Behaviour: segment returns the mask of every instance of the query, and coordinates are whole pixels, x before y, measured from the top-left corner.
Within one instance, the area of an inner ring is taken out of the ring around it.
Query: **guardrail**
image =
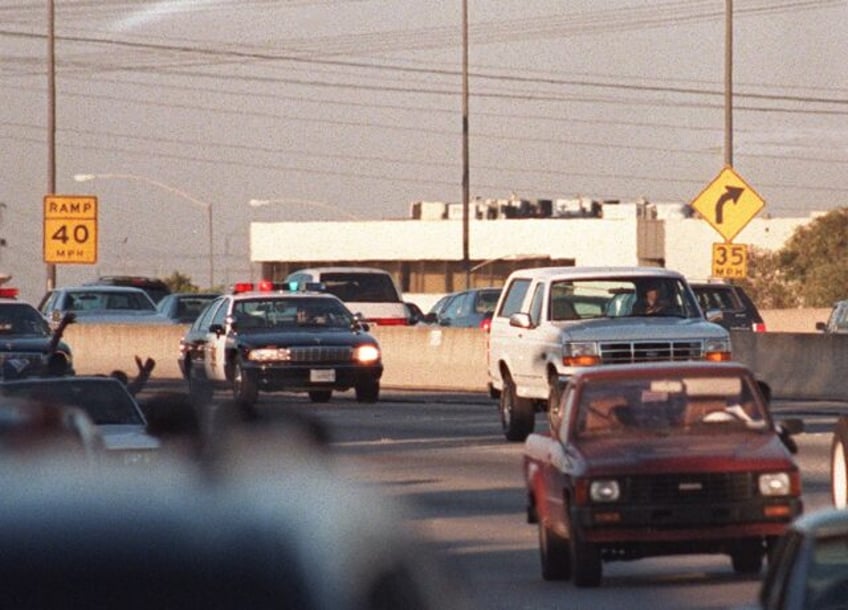
[[[417,326],[413,327],[379,327],[372,330],[383,348],[385,371],[382,383],[384,388],[483,392],[487,390],[486,357],[486,335],[482,330]],[[751,367],[757,376],[771,386],[774,397],[803,400],[848,400],[848,335],[772,332],[764,333],[732,332],[735,358]],[[182,326],[94,325],[70,325],[64,336],[73,349],[76,369],[79,374],[107,374],[119,368],[131,375],[136,371],[135,356],[157,360],[153,376],[163,378],[180,378],[177,362],[180,338],[186,329]]]

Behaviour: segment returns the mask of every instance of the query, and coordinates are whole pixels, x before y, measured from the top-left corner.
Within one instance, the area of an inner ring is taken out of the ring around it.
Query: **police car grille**
[[[742,501],[753,497],[753,475],[747,472],[735,473],[710,473],[674,474],[630,477],[627,482],[629,500],[636,504],[695,504],[711,502]]]
[[[696,360],[702,358],[702,342],[698,340],[690,341],[662,341],[640,342],[605,342],[600,345],[602,363],[609,364],[644,362],[679,361]]]
[[[302,347],[294,347],[290,349],[290,357],[292,362],[313,363],[348,362],[352,360],[352,348],[345,346],[306,346]]]

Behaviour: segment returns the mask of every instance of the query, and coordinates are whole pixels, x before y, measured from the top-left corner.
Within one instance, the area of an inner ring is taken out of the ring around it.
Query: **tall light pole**
[[[206,211],[208,227],[208,259],[209,288],[214,287],[214,260],[213,235],[212,204],[202,200],[181,189],[146,176],[126,173],[108,173],[104,174],[74,174],[74,180],[78,182],[86,182],[99,179],[120,179],[136,181],[148,184],[179,196]]]
[[[463,212],[462,227],[462,245],[463,267],[465,274],[465,289],[471,289],[471,278],[469,244],[470,204],[469,116],[469,108],[468,99],[469,95],[468,72],[468,19],[467,0],[463,0],[462,5],[462,160],[463,164],[462,175],[462,208]]]
[[[53,0],[48,0],[47,8],[48,12],[48,47],[47,51],[48,59],[47,73],[48,77],[48,176],[47,194],[52,195],[56,193],[56,146],[55,142],[56,130],[56,106],[55,79],[55,28],[54,19],[55,13]],[[47,289],[52,290],[56,285],[56,265],[52,263],[47,263]]]
[[[325,209],[341,215],[353,220],[362,220],[362,218],[331,204],[325,202],[292,198],[281,198],[279,199],[252,199],[248,202],[251,207],[256,208],[264,207],[276,204],[291,204],[297,206],[302,206],[315,207]]]

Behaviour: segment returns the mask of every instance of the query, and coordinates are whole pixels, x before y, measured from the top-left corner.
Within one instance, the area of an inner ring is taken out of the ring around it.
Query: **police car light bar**
[[[274,282],[270,280],[261,280],[256,284],[249,282],[239,282],[233,285],[232,292],[234,294],[253,291],[264,292],[272,292],[276,291],[287,292],[310,291],[317,291],[321,292],[325,291],[325,287],[323,283],[315,282],[307,282],[303,283],[293,282]]]

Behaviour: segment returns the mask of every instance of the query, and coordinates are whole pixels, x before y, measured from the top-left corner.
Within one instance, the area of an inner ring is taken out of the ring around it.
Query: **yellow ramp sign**
[[[742,179],[729,165],[723,169],[719,174],[693,201],[691,205],[699,214],[729,242],[736,236],[765,205],[764,201],[755,190]]]
[[[93,196],[77,196],[49,195],[44,197],[44,263],[93,264],[97,262],[97,198]]]

